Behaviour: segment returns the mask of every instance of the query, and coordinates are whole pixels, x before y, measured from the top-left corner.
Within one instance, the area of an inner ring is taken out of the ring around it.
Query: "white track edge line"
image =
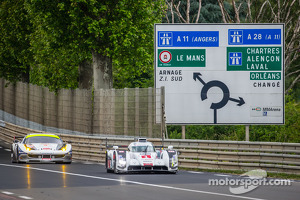
[[[56,173],[69,175],[83,177],[96,179],[112,181],[124,183],[129,183],[139,185],[155,187],[160,188],[177,190],[182,191],[192,192],[197,193],[201,193],[214,195],[231,197],[236,198],[242,199],[257,200],[262,200],[262,199],[250,197],[234,195],[219,193],[205,191],[197,190],[182,188],[175,187],[163,185],[160,185],[145,183],[133,181],[124,180],[109,178],[93,176],[88,175],[80,174],[65,172],[58,171],[32,167],[20,166],[5,164],[0,164],[0,166],[13,167],[19,168],[36,170],[41,171]]]

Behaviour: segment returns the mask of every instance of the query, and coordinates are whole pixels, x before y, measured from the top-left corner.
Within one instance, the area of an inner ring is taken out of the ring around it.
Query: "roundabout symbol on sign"
[[[223,93],[223,97],[222,100],[216,103],[212,103],[210,107],[210,109],[213,109],[214,111],[214,124],[218,123],[217,122],[217,109],[220,109],[224,107],[228,102],[228,101],[232,101],[238,103],[237,106],[241,106],[246,103],[245,102],[242,97],[239,97],[239,99],[232,98],[230,97],[230,93],[228,88],[223,82],[216,80],[210,81],[206,83],[201,79],[201,73],[198,73],[194,72],[193,75],[193,79],[196,81],[197,78],[203,85],[203,87],[200,94],[201,100],[203,101],[207,99],[207,93],[209,89],[213,87],[217,87],[221,89]]]
[[[159,54],[159,58],[162,63],[169,63],[171,61],[172,57],[171,53],[168,51],[163,51]]]

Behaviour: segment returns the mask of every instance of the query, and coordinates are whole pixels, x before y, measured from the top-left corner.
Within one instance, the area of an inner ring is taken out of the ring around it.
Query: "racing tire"
[[[110,169],[108,167],[108,161],[109,161],[108,157],[108,153],[106,152],[105,166],[106,168],[107,173],[111,173],[114,171]]]
[[[17,149],[16,156],[17,154],[16,159],[16,163],[21,163],[19,160],[19,155],[18,146]]]
[[[107,173],[113,173],[113,170],[109,169],[107,169]]]
[[[20,161],[19,158],[19,151],[17,146],[17,148],[16,152],[17,150],[16,155],[17,155],[16,158],[16,163],[21,164],[26,164],[26,160],[24,163],[24,161]]]
[[[108,162],[107,164],[108,160],[108,156],[106,151],[105,156],[105,167],[107,170],[108,166]]]
[[[17,163],[17,160],[15,154],[14,155],[12,144],[11,146],[11,162],[13,163]]]

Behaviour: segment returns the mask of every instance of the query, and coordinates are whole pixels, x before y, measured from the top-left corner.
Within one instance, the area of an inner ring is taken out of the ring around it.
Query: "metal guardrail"
[[[166,147],[171,145],[180,152],[179,159],[179,166],[183,168],[198,169],[211,169],[234,170],[240,170],[263,169],[269,172],[276,172],[300,174],[300,144],[296,143],[255,142],[233,141],[218,141],[196,140],[178,140],[168,139],[163,141],[163,146]],[[106,143],[112,145],[128,145],[135,139],[131,138],[101,137],[93,136],[84,136],[61,134],[57,134],[65,141],[72,141],[73,153],[73,158],[76,159],[88,161],[93,161],[103,163],[105,162],[105,157]],[[38,131],[18,126],[2,121],[0,124],[0,139],[1,139],[11,144],[14,136],[24,136],[29,133],[40,132]],[[161,139],[148,139],[155,145],[162,145]]]

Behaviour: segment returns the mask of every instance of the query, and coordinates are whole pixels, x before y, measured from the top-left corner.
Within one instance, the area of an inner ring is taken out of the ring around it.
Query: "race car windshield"
[[[154,152],[154,150],[153,146],[132,146],[132,151],[135,152]]]
[[[63,144],[63,141],[60,139],[52,137],[38,136],[34,137],[32,137],[26,138],[24,142],[25,144],[38,143],[48,143]]]

